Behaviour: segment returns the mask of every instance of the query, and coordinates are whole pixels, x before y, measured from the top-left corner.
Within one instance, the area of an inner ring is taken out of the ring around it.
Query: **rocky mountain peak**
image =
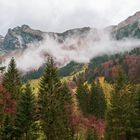
[[[3,47],[6,50],[14,50],[18,48],[22,48],[26,47],[28,43],[30,43],[34,41],[39,41],[43,39],[43,34],[45,33],[39,30],[36,30],[32,29],[27,25],[23,25],[20,27],[18,26],[12,29],[9,29],[5,37],[4,36]]]

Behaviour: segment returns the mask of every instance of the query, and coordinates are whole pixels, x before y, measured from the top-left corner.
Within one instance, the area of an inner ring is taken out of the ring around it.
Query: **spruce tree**
[[[89,106],[89,113],[100,119],[104,119],[105,115],[106,107],[106,101],[105,96],[99,82],[95,83],[93,83],[91,88],[91,92]]]
[[[122,139],[131,140],[132,138],[133,133],[136,131],[134,127],[133,126],[134,123],[137,118],[136,99],[136,96],[133,87],[128,81],[126,77],[126,76],[122,70],[120,70],[119,74],[116,80],[114,86],[113,84],[114,89],[111,95],[110,104],[107,111],[106,120],[106,139],[109,140],[118,140]]]
[[[16,64],[14,58],[12,58],[8,66],[7,72],[4,74],[3,83],[2,83],[6,90],[11,93],[13,98],[17,100],[18,100],[20,92],[21,84],[19,72],[16,67]]]
[[[60,122],[61,127],[62,130],[61,131],[66,133],[62,135],[62,138],[69,140],[73,140],[74,138],[74,131],[70,121],[71,114],[69,113],[71,113],[72,97],[69,89],[67,85],[67,83],[63,83],[62,85],[61,92],[61,97],[59,109],[60,109],[60,121],[62,120],[62,122]]]
[[[17,132],[16,136],[21,138],[21,137],[27,140],[29,140],[33,139],[32,132],[31,134],[32,130],[32,127],[34,127],[35,121],[35,98],[32,92],[32,90],[29,83],[27,83],[23,92],[20,97],[20,98],[18,102],[16,117],[16,128]]]
[[[57,69],[55,66],[53,59],[49,57],[47,62],[43,77],[42,78],[40,83],[40,87],[38,99],[39,99],[38,101],[40,113],[40,119],[42,127],[43,130],[46,136],[47,140],[71,140],[71,137],[69,132],[68,134],[68,129],[69,129],[67,120],[68,121],[65,114],[65,104],[67,100],[65,95],[64,94],[64,90],[59,78],[57,74]],[[65,91],[66,93],[66,88]]]
[[[78,105],[83,114],[86,115],[88,114],[88,110],[89,100],[89,91],[87,85],[83,85],[85,84],[81,81],[82,82],[79,81],[78,83],[76,93],[78,94],[76,94],[78,102]]]

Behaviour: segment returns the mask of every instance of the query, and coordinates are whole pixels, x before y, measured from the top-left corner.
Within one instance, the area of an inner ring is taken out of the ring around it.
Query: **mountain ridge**
[[[96,28],[86,27],[78,28],[67,30],[61,33],[53,32],[47,32],[39,30],[33,29],[27,25],[26,26],[25,24],[20,27],[18,26],[12,29],[8,29],[8,31],[5,37],[0,36],[0,47],[5,50],[8,51],[10,51],[22,48],[26,48],[28,44],[32,42],[39,41],[43,40],[43,36],[46,35],[48,35],[53,38],[58,38],[58,40],[60,43],[64,41],[67,38],[73,36],[81,36],[90,32],[90,30],[97,30]],[[133,23],[138,21],[138,28],[140,28],[139,19],[140,21],[140,11],[138,12],[137,12],[133,15],[129,17],[125,20],[121,22],[117,25],[113,26],[112,25],[104,28],[103,30],[108,30],[114,32],[115,32],[129,25],[133,24]]]

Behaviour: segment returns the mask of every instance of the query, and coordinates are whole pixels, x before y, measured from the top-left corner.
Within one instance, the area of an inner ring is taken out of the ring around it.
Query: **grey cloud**
[[[27,24],[34,28],[47,31],[62,32],[70,28],[74,28],[84,26],[98,27],[102,27],[107,26],[111,24],[116,24],[122,20],[133,14],[140,9],[139,4],[140,6],[140,1],[138,0],[116,0],[118,1],[110,0],[56,0],[0,0],[0,34],[4,34],[6,33],[8,28],[12,28],[23,24]]]

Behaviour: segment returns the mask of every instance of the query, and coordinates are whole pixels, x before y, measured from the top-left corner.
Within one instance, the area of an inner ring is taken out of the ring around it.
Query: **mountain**
[[[27,45],[33,42],[39,42],[43,40],[45,36],[49,36],[51,38],[55,40],[60,44],[64,44],[64,49],[70,50],[68,51],[81,49],[81,47],[85,47],[87,43],[89,43],[91,40],[96,42],[97,41],[102,39],[102,34],[101,30],[94,28],[87,27],[79,28],[68,30],[62,33],[46,32],[38,30],[33,29],[27,25],[23,25],[20,27],[16,27],[12,29],[9,29],[5,37],[0,36],[0,48],[1,53],[7,53],[7,55],[14,50],[19,50],[21,51],[29,47]],[[123,54],[117,54],[110,56],[103,55],[92,59],[88,65],[88,68],[85,73],[85,76],[90,77],[96,78],[98,76],[105,76],[107,80],[110,76],[111,78],[117,69],[118,65],[124,66],[123,67],[129,76],[133,79],[137,78],[136,82],[140,79],[139,72],[138,72],[140,68],[140,50],[138,47],[137,49],[133,49],[131,52],[127,52],[122,55]],[[133,16],[128,17],[128,18],[117,25],[104,28],[102,31],[109,32],[111,33],[111,37],[115,40],[120,40],[128,38],[128,39],[131,38],[140,39],[140,12],[136,12]],[[83,68],[84,64],[79,64],[74,62],[70,62],[70,63],[59,70],[59,74],[62,76],[66,76],[73,75],[79,71]],[[43,65],[38,71],[34,71],[28,72],[27,76],[23,77],[27,80],[29,76],[32,79],[32,77],[38,78],[41,74],[43,70],[42,69]],[[68,41],[73,41],[71,44],[70,42],[68,47],[64,43]]]
[[[18,49],[25,49],[29,43],[36,42],[38,42],[44,39],[42,38],[46,35],[50,36],[51,38],[56,39],[57,37],[58,42],[62,42],[69,37],[73,38],[78,36],[79,37],[83,37],[87,35],[87,34],[90,30],[90,28],[88,27],[81,28],[69,30],[62,33],[45,32],[38,30],[33,29],[31,28],[27,25],[22,25],[20,28],[19,26],[12,29],[9,29],[5,37],[0,36],[0,48],[1,48],[6,51],[10,51]]]
[[[5,37],[4,38],[2,43],[1,46],[4,50],[10,51],[21,48],[25,48],[28,46],[26,45],[34,41],[39,41],[43,39],[43,36],[44,32],[37,30],[32,29],[27,25],[23,25],[20,27],[16,27],[13,29],[9,29]]]

